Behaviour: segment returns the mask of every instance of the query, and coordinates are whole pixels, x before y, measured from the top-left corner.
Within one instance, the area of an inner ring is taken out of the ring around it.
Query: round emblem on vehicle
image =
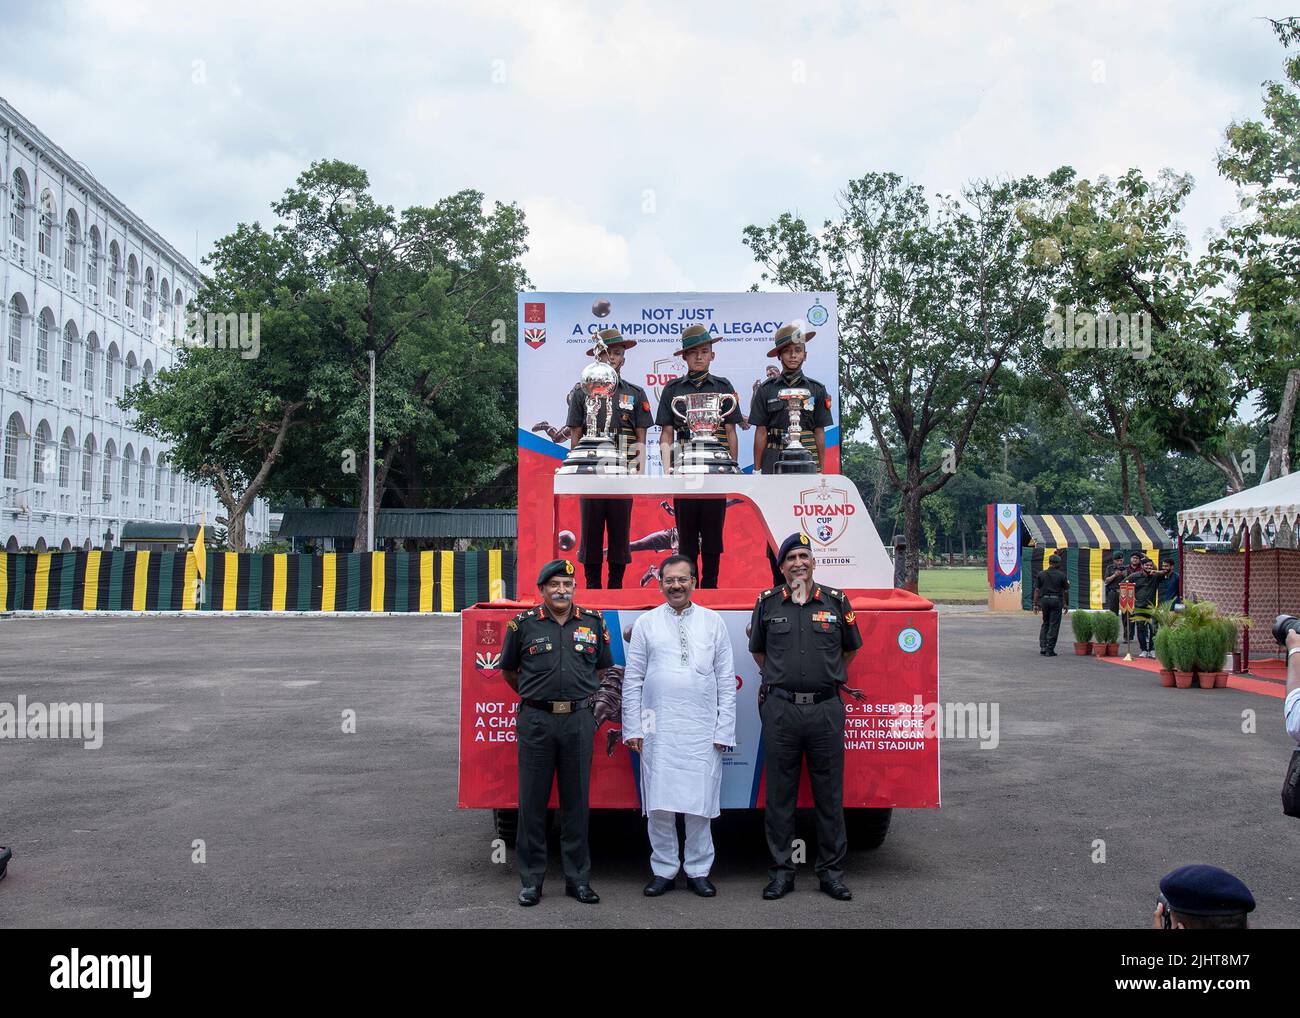
[[[905,653],[914,653],[919,650],[922,644],[922,637],[919,631],[914,628],[910,627],[902,630],[898,636],[898,645]]]

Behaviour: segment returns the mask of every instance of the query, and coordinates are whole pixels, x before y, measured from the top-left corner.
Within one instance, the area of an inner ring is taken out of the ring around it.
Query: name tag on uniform
[[[764,620],[767,623],[784,623],[788,621],[787,617],[775,617],[773,618],[768,618]]]

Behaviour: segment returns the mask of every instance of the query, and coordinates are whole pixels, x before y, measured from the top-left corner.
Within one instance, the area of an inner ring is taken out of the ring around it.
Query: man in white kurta
[[[691,603],[695,587],[694,562],[682,556],[670,556],[660,567],[660,587],[667,603],[639,617],[633,626],[623,681],[622,721],[624,742],[640,754],[641,797],[652,849],[651,866],[654,877],[645,889],[646,896],[657,896],[673,888],[678,870],[684,869],[688,887],[707,898],[717,893],[708,877],[715,856],[709,821],[719,814],[723,752],[735,745],[736,693],[731,642],[722,617],[713,610]],[[683,813],[686,838],[684,862],[680,853],[675,816]]]

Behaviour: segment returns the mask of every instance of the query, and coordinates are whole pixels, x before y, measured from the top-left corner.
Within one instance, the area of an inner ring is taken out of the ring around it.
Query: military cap
[[[1202,864],[1182,866],[1165,875],[1160,882],[1160,889],[1174,911],[1188,915],[1202,916],[1243,914],[1254,910],[1256,903],[1250,891],[1242,881],[1230,873],[1218,867]]]
[[[567,559],[556,559],[545,564],[541,569],[538,576],[537,586],[541,588],[550,578],[560,575],[574,576],[574,563]]]
[[[802,531],[788,536],[781,545],[777,557],[777,561],[778,565],[783,564],[786,557],[789,552],[796,547],[802,546],[809,549],[811,554],[810,543],[808,538]]]
[[[596,339],[602,340],[607,348],[613,348],[620,347],[626,350],[637,345],[637,341],[624,338],[619,330],[611,327],[597,333]],[[586,351],[588,356],[595,356],[596,349],[594,345]]]
[[[717,341],[720,337],[713,336],[704,325],[697,324],[687,327],[681,334],[680,349],[675,351],[675,355],[680,355],[696,347]]]
[[[816,335],[816,331],[805,331],[803,322],[792,322],[779,328],[774,337],[774,347],[768,352],[767,357],[777,357],[783,348],[795,342],[801,342],[806,343]]]

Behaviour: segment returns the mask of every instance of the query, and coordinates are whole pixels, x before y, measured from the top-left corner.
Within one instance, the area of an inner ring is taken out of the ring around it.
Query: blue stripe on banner
[[[606,625],[611,634],[611,654],[615,665],[625,666],[626,660],[626,650],[623,641],[620,612],[616,610],[603,610],[602,614]],[[632,775],[638,798],[638,808],[643,809],[642,794],[640,775],[640,758],[638,753],[629,750],[629,758],[632,770]],[[621,728],[621,723],[617,726]]]
[[[535,433],[525,431],[521,428],[517,428],[517,447],[542,454],[560,460],[564,460],[569,452],[568,447],[553,442]]]
[[[829,447],[840,445],[840,429],[839,425],[833,425],[824,429],[824,435],[825,445]]]
[[[762,723],[760,717],[759,732],[759,741],[756,749],[754,777],[750,795],[749,808],[757,808],[758,804],[759,791],[763,773],[764,761],[762,730]]]

